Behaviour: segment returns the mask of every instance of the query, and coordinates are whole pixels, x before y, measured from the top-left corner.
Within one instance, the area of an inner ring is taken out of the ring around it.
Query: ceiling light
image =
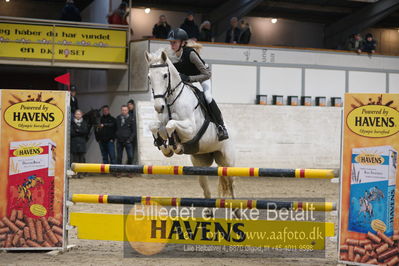
[[[149,8],[145,8],[144,11],[147,15],[148,14],[151,12],[151,9]]]
[[[5,2],[10,2],[10,0],[5,0]]]
[[[273,24],[277,23],[277,18],[272,18],[271,21]]]

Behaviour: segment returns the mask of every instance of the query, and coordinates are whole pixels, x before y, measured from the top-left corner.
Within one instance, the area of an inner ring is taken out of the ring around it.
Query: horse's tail
[[[219,197],[233,197],[234,185],[234,177],[228,176],[219,176],[219,180],[218,189]]]

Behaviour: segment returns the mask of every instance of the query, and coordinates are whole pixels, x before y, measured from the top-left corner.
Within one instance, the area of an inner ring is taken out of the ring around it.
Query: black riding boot
[[[221,111],[220,110],[215,101],[216,100],[212,100],[212,102],[208,104],[209,106],[210,114],[213,120],[217,125],[217,130],[218,140],[221,141],[229,138],[229,136],[224,124]]]

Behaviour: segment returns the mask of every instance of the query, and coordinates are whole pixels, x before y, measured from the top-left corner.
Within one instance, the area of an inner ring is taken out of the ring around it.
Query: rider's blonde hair
[[[192,48],[196,50],[196,52],[200,53],[200,51],[203,47],[203,45],[191,39],[190,39],[186,41],[186,45],[184,46]]]

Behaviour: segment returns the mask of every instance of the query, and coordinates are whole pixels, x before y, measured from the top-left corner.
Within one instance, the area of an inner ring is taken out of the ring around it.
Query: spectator
[[[231,27],[227,30],[226,35],[225,42],[228,43],[238,43],[238,39],[240,35],[240,30],[238,27],[238,21],[237,17],[232,17],[230,21],[230,23]]]
[[[130,99],[127,104],[128,109],[129,111],[129,115],[131,115],[135,120],[135,103],[133,99]]]
[[[122,2],[117,9],[113,11],[109,16],[108,14],[108,22],[109,24],[124,25],[128,25],[127,18],[129,14],[126,9],[127,9],[127,5],[128,6],[126,2]]]
[[[249,24],[250,23],[247,23],[243,20],[241,20],[240,25],[240,32],[238,40],[238,43],[243,44],[247,44],[250,42],[251,34],[251,30]]]
[[[353,51],[359,53],[361,53],[361,48],[363,40],[362,39],[361,35],[358,33],[356,33],[351,36],[347,42],[346,47],[347,50],[349,51]]]
[[[213,42],[214,40],[211,30],[211,25],[210,21],[204,21],[200,26],[200,30],[199,41]]]
[[[70,133],[71,139],[70,146],[72,158],[71,159],[72,162],[81,163],[85,163],[86,143],[88,137],[89,131],[89,127],[87,122],[83,118],[83,113],[79,109],[75,111],[74,116],[71,123],[71,135]],[[78,174],[77,177],[80,178],[80,174]]]
[[[171,27],[167,22],[166,17],[165,15],[161,15],[157,24],[155,24],[153,28],[152,33],[155,38],[164,39],[166,39],[171,29]]]
[[[114,143],[116,136],[115,137],[116,127],[116,119],[111,116],[108,104],[102,107],[102,115],[100,119],[100,123],[99,127],[95,130],[95,137],[99,144],[102,156],[103,164],[115,164],[116,162],[115,147]]]
[[[78,103],[78,99],[77,101],[76,95],[77,91],[76,90],[76,86],[74,85],[72,85],[70,89],[70,96],[71,94],[70,100],[70,104],[71,114],[75,114],[76,110],[80,109],[79,108]]]
[[[361,47],[362,52],[366,52],[370,54],[375,53],[375,52],[377,45],[376,41],[373,38],[372,34],[371,33],[367,33],[369,34],[366,34],[365,39],[362,43],[362,49]]]
[[[117,128],[116,132],[117,144],[117,163],[122,165],[123,152],[125,148],[127,155],[127,164],[132,164],[133,160],[133,141],[136,136],[136,124],[134,119],[129,113],[129,108],[125,105],[121,105],[121,114],[117,118]]]
[[[129,112],[129,116],[132,116],[133,120],[136,121],[135,107],[135,103],[133,99],[130,99],[127,104]],[[136,133],[135,131],[135,137],[133,139],[133,155],[137,155],[138,154],[134,151],[137,151],[137,146],[138,148]],[[137,157],[133,157],[133,162],[136,162]]]
[[[67,0],[65,5],[62,11],[61,18],[61,20],[68,21],[72,21],[79,22],[82,20],[81,18],[79,9],[75,6],[74,1],[75,0]]]
[[[195,24],[194,19],[194,13],[192,12],[188,12],[187,16],[180,28],[186,31],[187,34],[189,39],[193,39],[195,41],[199,39],[199,29],[197,25]]]

